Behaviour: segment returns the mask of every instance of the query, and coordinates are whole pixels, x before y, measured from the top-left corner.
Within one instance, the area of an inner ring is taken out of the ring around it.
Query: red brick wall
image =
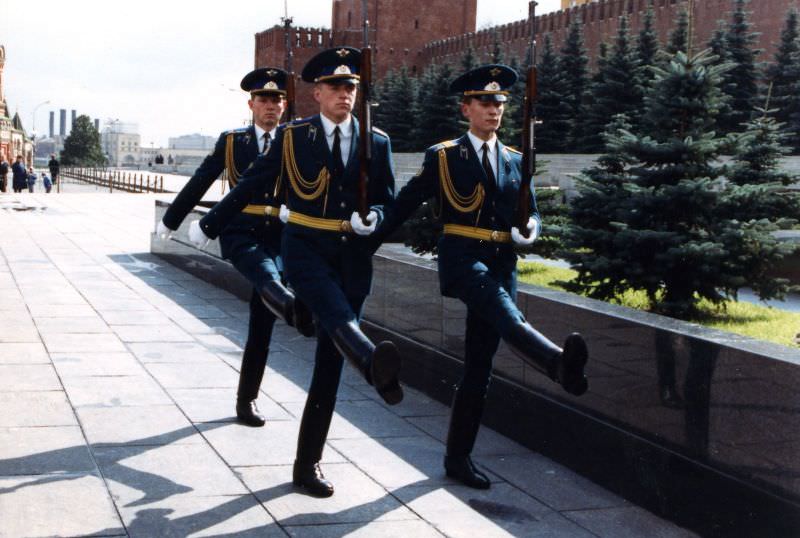
[[[570,23],[576,16],[585,21],[584,32],[585,43],[593,63],[600,41],[612,42],[617,31],[619,17],[624,14],[628,16],[632,34],[638,33],[643,22],[648,0],[599,0],[591,3],[537,17],[539,46],[543,43],[545,34],[550,35],[557,50],[562,46]],[[772,61],[787,12],[791,7],[800,8],[800,0],[751,0],[747,7],[751,13],[749,19],[755,32],[761,33],[756,46],[764,50],[758,58],[759,61]],[[456,62],[470,45],[486,56],[493,49],[493,28],[473,34],[460,35],[429,43],[423,51],[424,64],[431,62]],[[704,49],[720,19],[730,22],[730,13],[734,7],[734,0],[694,0],[694,46],[696,50]],[[688,6],[688,0],[654,0],[655,26],[661,41],[665,41],[679,13]],[[505,36],[502,40],[504,50],[524,59],[528,36],[518,34],[527,32],[525,20],[496,27]]]
[[[387,70],[406,65],[412,73],[424,67],[422,51],[426,44],[432,40],[475,31],[477,12],[477,0],[462,0],[461,5],[455,6],[452,0],[368,0],[369,21],[372,31],[370,37],[371,45],[375,50],[376,73],[380,78]],[[362,0],[334,0],[332,25],[335,43],[361,47],[363,42]]]
[[[371,45],[375,48],[376,75],[381,78],[388,69],[407,65],[412,72],[419,72],[432,62],[458,64],[467,48],[472,46],[483,61],[489,57],[497,37],[508,60],[512,55],[524,61],[528,43],[530,27],[525,19],[475,32],[477,0],[463,0],[459,3],[451,0],[368,0]],[[648,0],[599,0],[591,3],[537,17],[538,44],[543,45],[545,33],[550,35],[557,50],[563,45],[570,22],[577,17],[584,21],[584,40],[593,64],[600,41],[612,42],[617,31],[619,17],[624,14],[629,17],[632,35],[641,29]],[[361,8],[363,0],[333,0],[332,29],[295,28],[294,69],[298,73],[309,58],[324,48],[337,45],[362,46],[363,38]],[[800,0],[751,0],[747,9],[752,12],[749,18],[755,32],[760,32],[757,48],[765,49],[756,60],[764,62],[772,61],[787,12],[792,6],[800,10]],[[695,50],[705,48],[720,18],[729,21],[735,0],[694,0]],[[284,66],[284,30],[280,25],[256,34],[255,51],[256,66],[272,65]],[[688,5],[688,0],[654,0],[656,29],[660,40],[664,42],[679,12]],[[318,109],[311,98],[309,86],[301,82],[297,84],[299,101],[298,112],[306,116]]]
[[[293,27],[291,33],[293,58],[292,67],[296,75],[296,116],[301,117],[312,115],[318,112],[318,107],[312,96],[312,85],[304,82],[299,77],[303,67],[314,55],[331,46],[331,34],[329,30],[317,28]],[[286,69],[285,42],[285,31],[283,26],[276,25],[268,30],[255,34],[255,67],[275,66]]]

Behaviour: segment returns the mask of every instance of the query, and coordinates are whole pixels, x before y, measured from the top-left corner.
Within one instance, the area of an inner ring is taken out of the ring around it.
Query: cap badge
[[[349,66],[345,65],[340,65],[334,70],[334,74],[338,75],[343,74],[352,74],[351,70],[350,70]]]
[[[273,81],[268,81],[265,85],[264,83],[263,89],[268,90],[278,90],[278,85]]]
[[[336,51],[336,54],[343,58],[350,54],[350,51],[346,49],[343,48]]]
[[[484,91],[499,91],[501,88],[499,84],[495,81],[492,81],[484,87]]]
[[[273,69],[270,69],[266,71],[266,74],[271,77],[273,77],[279,72]]]
[[[494,68],[492,68],[489,72],[492,77],[496,77],[501,73],[501,69],[500,69],[496,67]]]

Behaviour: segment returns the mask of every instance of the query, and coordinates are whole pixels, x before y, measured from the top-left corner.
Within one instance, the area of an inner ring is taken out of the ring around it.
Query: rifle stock
[[[371,100],[371,81],[372,77],[371,60],[371,47],[366,47],[361,50],[360,76],[359,89],[360,96],[358,112],[359,126],[359,159],[358,208],[359,213],[366,226],[365,219],[369,211],[368,196],[369,169],[372,157],[372,143]]]

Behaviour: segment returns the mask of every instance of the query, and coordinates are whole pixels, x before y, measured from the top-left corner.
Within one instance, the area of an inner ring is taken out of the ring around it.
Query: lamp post
[[[35,123],[36,113],[40,107],[46,104],[50,104],[50,100],[46,100],[36,105],[33,110],[32,115],[32,132],[35,133],[36,131]]]

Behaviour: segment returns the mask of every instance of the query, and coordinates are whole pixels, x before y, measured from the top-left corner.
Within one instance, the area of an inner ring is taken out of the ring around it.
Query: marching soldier
[[[333,485],[324,478],[319,465],[334,409],[344,356],[360,371],[388,404],[396,404],[404,397],[398,381],[400,355],[393,343],[386,341],[374,345],[359,328],[362,306],[371,288],[373,247],[367,236],[374,231],[384,205],[393,198],[394,188],[390,142],[386,134],[377,130],[371,133],[372,149],[367,197],[370,208],[365,224],[356,211],[359,170],[359,131],[357,119],[351,115],[356,98],[359,79],[360,50],[348,47],[324,50],[309,61],[302,71],[302,79],[314,84],[313,96],[320,106],[320,114],[291,123],[280,129],[271,150],[256,161],[233,190],[189,231],[195,241],[215,237],[232,216],[256,193],[268,199],[275,195],[285,202],[281,217],[287,222],[282,239],[282,253],[286,277],[300,299],[310,306],[318,323],[315,366],[301,423],[292,481],[314,496],[328,497],[334,493]]]
[[[268,208],[262,199],[252,198],[219,234],[222,253],[253,286],[250,304],[249,328],[241,365],[236,407],[237,418],[245,424],[256,427],[265,425],[265,419],[258,410],[256,401],[266,365],[273,326],[277,316],[296,328],[304,336],[314,335],[313,321],[309,311],[283,284],[281,279],[280,236],[283,226],[277,218],[277,207],[273,219],[266,219]],[[231,188],[235,186],[242,173],[258,155],[267,152],[274,139],[280,119],[286,106],[286,72],[279,68],[258,68],[247,74],[241,81],[240,87],[251,94],[248,104],[253,114],[254,124],[248,127],[222,132],[213,151],[204,161],[174,200],[158,225],[155,233],[164,238],[177,228],[224,170]]]
[[[508,92],[519,76],[514,70],[504,65],[486,65],[467,72],[452,82],[450,91],[462,95],[461,112],[469,123],[469,132],[457,139],[440,143],[427,150],[422,169],[400,192],[394,203],[385,209],[385,218],[375,236],[376,240],[384,238],[407,218],[424,201],[434,197],[444,228],[438,246],[438,266],[442,295],[460,299],[467,307],[464,373],[454,397],[444,462],[447,475],[471,487],[489,489],[490,481],[473,463],[470,456],[477,435],[491,373],[492,359],[502,338],[523,360],[562,385],[565,390],[575,395],[584,394],[588,385],[583,371],[587,358],[587,346],[577,333],[569,335],[562,350],[532,327],[515,304],[517,259],[513,244],[528,245],[534,241],[540,230],[540,219],[532,199],[527,238],[513,225],[521,178],[521,157],[519,152],[502,144],[496,137]]]

